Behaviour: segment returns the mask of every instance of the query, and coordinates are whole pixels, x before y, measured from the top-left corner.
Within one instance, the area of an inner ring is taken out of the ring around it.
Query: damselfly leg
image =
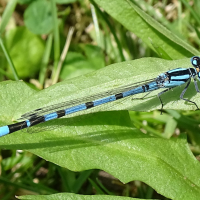
[[[160,96],[171,89],[173,88],[169,88],[159,93],[157,94],[159,95],[157,95],[160,101],[161,105],[161,114],[162,116],[163,108],[164,104],[163,103],[160,97]]]
[[[191,79],[189,79],[186,86],[182,92],[180,96],[180,100],[181,99],[194,104],[197,108],[198,111],[199,109],[199,108],[196,103],[190,100],[183,98],[183,97],[187,90],[189,85],[190,85]],[[195,86],[195,88],[196,88],[196,87]],[[198,88],[198,87],[197,86],[197,88]]]
[[[149,92],[142,97],[138,98],[132,98],[132,100],[142,100],[149,95],[152,91]]]

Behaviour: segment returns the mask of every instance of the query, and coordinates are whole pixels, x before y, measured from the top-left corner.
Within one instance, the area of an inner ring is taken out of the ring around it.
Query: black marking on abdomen
[[[24,128],[27,128],[27,124],[24,120],[23,122],[16,123],[14,124],[8,125],[10,132],[8,133],[10,133],[20,130]]]
[[[32,118],[29,120],[31,125],[30,126],[36,125],[40,123],[45,122],[45,117],[44,116],[40,116],[36,118]]]
[[[115,95],[116,99],[117,100],[123,98],[123,95],[124,94],[120,93]]]
[[[87,102],[86,104],[85,102],[86,108],[87,109],[94,107],[94,103],[92,102]]]
[[[147,91],[148,89],[149,91],[149,85],[145,85]]]
[[[57,112],[58,118],[65,116],[65,110],[60,110],[58,111]]]
[[[143,92],[145,92],[145,86],[142,86]]]

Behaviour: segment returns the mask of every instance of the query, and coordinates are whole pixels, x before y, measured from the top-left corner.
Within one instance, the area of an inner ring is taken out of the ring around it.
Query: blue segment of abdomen
[[[123,94],[123,97],[127,97],[128,96],[140,93],[143,93],[145,91],[141,88],[143,87],[139,87],[134,89],[121,93]]]
[[[116,100],[116,99],[115,95],[111,95],[111,96],[100,99],[93,101],[94,106],[96,106],[106,103],[111,102]]]
[[[84,104],[79,104],[81,105],[74,106],[70,108],[65,109],[65,115],[66,115],[77,112],[83,110],[87,109],[86,105]]]
[[[158,84],[156,82],[152,82],[147,85],[149,85],[149,89],[145,92],[156,90],[160,88],[159,86],[158,88]]]
[[[8,126],[2,126],[4,127],[0,127],[0,137],[10,133],[9,128]]]
[[[55,113],[49,113],[51,114],[44,115],[44,120],[47,121],[58,118],[58,116],[57,112],[53,112]]]
[[[125,97],[136,94],[142,93],[144,92],[143,88],[144,86],[145,92],[152,91],[158,89],[159,89],[158,84],[155,82],[150,82],[152,83],[148,83],[145,87],[145,84],[143,87],[141,86],[133,89],[129,91],[123,92],[122,95],[123,93],[123,97]],[[146,87],[147,86],[149,87]]]

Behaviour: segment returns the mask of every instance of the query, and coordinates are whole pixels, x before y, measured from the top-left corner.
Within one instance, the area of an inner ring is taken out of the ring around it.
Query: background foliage
[[[120,86],[156,77],[158,74],[174,68],[191,66],[189,58],[194,55],[199,55],[199,32],[200,18],[199,14],[200,4],[198,0],[165,1],[153,0],[83,0],[15,0],[9,1],[1,0],[0,4],[1,8],[0,45],[0,125],[11,124],[24,113],[37,108],[107,90]],[[200,112],[194,110],[194,106],[179,100],[179,95],[185,86],[181,86],[162,96],[165,106],[164,114],[160,115],[160,105],[156,95],[157,91],[153,92],[147,99],[141,100],[128,99],[98,108],[72,116],[68,118],[57,119],[38,126],[39,130],[43,127],[44,131],[28,130],[32,135],[22,131],[0,138],[1,153],[0,184],[0,199],[15,199],[15,194],[20,199],[126,199],[132,197],[143,199],[198,199],[200,186],[199,177],[200,166],[198,161],[200,140],[199,129]],[[185,96],[200,105],[198,96],[192,83]]]

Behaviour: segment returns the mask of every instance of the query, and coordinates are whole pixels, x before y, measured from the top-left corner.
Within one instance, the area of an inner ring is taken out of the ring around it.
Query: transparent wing
[[[65,123],[62,125],[61,124],[57,125],[53,124],[52,123],[47,125],[46,121],[45,124],[45,126],[43,126],[44,121],[39,124],[32,126],[26,128],[21,130],[22,132],[31,133],[35,133],[47,131],[51,131],[61,127],[62,126],[64,126],[63,127],[67,125],[67,121],[65,119]],[[110,103],[104,104],[104,110],[106,106],[109,109],[118,104],[121,104],[128,99],[132,98],[129,96],[126,97],[119,100],[121,101],[114,102],[116,103],[114,104],[108,104]],[[94,107],[88,110],[83,110],[82,113],[83,115],[89,112],[90,113],[102,111],[102,109],[101,104],[100,106]],[[35,120],[38,121],[39,119],[43,119],[43,115],[41,116],[36,116],[36,118],[32,122],[31,124],[34,123]],[[68,116],[70,117],[70,113]],[[77,123],[77,119],[76,117],[76,121]],[[78,119],[81,120],[81,118]],[[94,109],[96,110],[93,110]]]
[[[139,82],[116,88],[112,90],[108,90],[108,91],[89,96],[81,98],[75,99],[76,100],[71,100],[64,102],[41,108],[31,111],[22,115],[20,119],[25,119],[36,118],[42,116],[46,114],[60,110],[65,109],[72,106],[87,102],[96,100],[102,98],[112,95],[124,92],[130,90],[135,89],[133,88],[139,87],[145,84],[147,84],[153,81],[155,81],[155,77],[154,79],[151,79],[144,81]]]
[[[47,131],[51,131],[61,127],[61,125],[56,125],[48,124],[48,126],[43,126],[43,122],[34,126],[33,126],[28,127],[20,130],[23,132],[28,133],[37,133]],[[39,118],[43,118],[42,117],[39,117],[35,119],[38,120]],[[34,123],[34,122],[35,121],[31,122]]]

